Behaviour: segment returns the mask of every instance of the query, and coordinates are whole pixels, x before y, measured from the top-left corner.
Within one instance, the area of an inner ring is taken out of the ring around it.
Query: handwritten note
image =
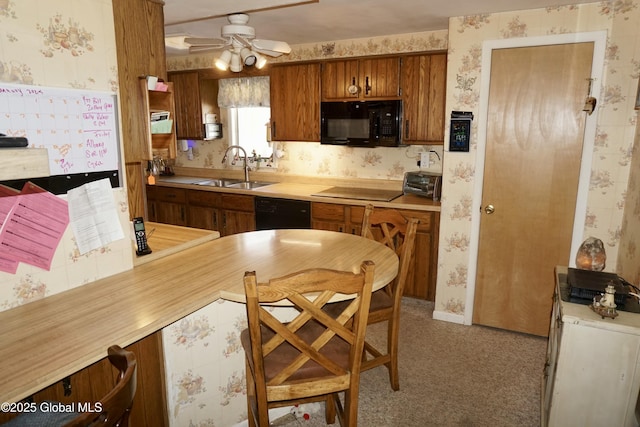
[[[51,175],[59,175],[106,171],[119,169],[119,146],[116,122],[117,113],[114,95],[108,93],[0,83],[0,133],[12,136],[26,137],[29,141],[29,147],[48,148]]]

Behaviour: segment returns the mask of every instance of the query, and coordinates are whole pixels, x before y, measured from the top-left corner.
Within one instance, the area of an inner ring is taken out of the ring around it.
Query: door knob
[[[488,214],[492,214],[495,210],[494,206],[490,204],[485,207],[485,213]]]

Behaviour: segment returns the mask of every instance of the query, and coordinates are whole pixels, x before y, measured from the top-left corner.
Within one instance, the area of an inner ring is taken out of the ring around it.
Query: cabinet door
[[[223,218],[221,223],[223,224],[221,234],[225,236],[250,231],[255,231],[255,214],[253,213],[229,210],[223,210],[222,213]]]
[[[204,139],[203,119],[202,115],[199,85],[199,79],[198,72],[189,72],[173,73],[169,74],[169,79],[173,83],[175,95],[175,110],[176,133],[178,139],[196,139],[200,140]]]
[[[401,83],[403,98],[403,111],[404,123],[403,142],[413,144],[443,144],[445,120],[444,116],[446,81],[446,53],[426,55],[409,56],[402,59],[401,76]]]
[[[224,236],[249,231],[255,231],[255,218],[254,197],[245,195],[233,194],[222,194],[220,204],[221,206],[222,224],[220,232]]]
[[[309,141],[320,142],[320,63],[311,63],[309,64],[296,64],[274,65],[271,71],[270,79],[271,101],[271,136],[273,140],[282,141]]]
[[[187,224],[186,211],[186,190],[177,188],[163,187],[156,187],[152,192],[155,202],[154,212],[155,221],[170,224],[183,226]]]
[[[188,213],[187,218],[187,225],[190,227],[220,231],[220,215],[221,195],[215,192],[196,190],[187,190]]]
[[[381,58],[363,59],[359,61],[359,79],[363,98],[391,98],[400,96],[400,86],[399,82],[400,70],[400,59],[397,57]]]
[[[321,81],[322,101],[334,101],[358,98],[360,91],[351,94],[348,90],[349,86],[354,85],[360,87],[358,72],[358,60],[345,60],[343,61],[329,61],[322,64],[322,76]]]
[[[189,206],[188,213],[187,226],[196,228],[220,231],[219,213],[219,209],[215,208],[196,206]]]
[[[347,230],[345,207],[344,205],[312,202],[311,220],[312,228],[331,231],[344,232]]]

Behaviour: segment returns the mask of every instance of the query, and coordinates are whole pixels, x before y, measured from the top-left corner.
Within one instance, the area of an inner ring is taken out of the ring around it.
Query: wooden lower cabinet
[[[130,426],[169,426],[165,388],[164,363],[161,330],[125,348],[136,355],[137,363],[137,388],[129,422]],[[106,357],[107,350],[105,347],[105,358],[42,390],[32,396],[33,402],[54,401],[66,404],[75,403],[96,402],[106,395],[114,386],[116,382],[118,371],[114,368]],[[0,412],[0,423],[5,422],[17,415]]]
[[[152,186],[147,186],[147,194],[148,220],[150,221],[182,226],[187,226],[186,190],[177,188]]]
[[[226,193],[221,196],[221,207],[222,221],[220,231],[221,235],[223,236],[256,230],[255,217],[254,196],[228,194]]]
[[[420,222],[417,231],[414,254],[410,271],[403,295],[435,302],[435,297],[437,273],[438,233],[440,216],[439,212],[430,212],[399,209],[404,215],[418,218]],[[312,203],[312,228],[356,234],[360,235],[362,221],[364,213],[364,206],[354,206],[325,203]]]
[[[360,234],[361,230],[361,225],[364,208],[360,207],[351,207],[346,205],[342,205],[326,203],[317,203],[313,202],[311,206],[311,220],[312,228],[333,231],[344,232],[352,234]],[[357,218],[357,212],[355,222],[352,222],[351,209],[361,209],[359,221]]]
[[[193,190],[156,186],[147,186],[149,220],[158,222],[219,231],[221,236],[255,230],[255,219],[254,196],[225,193],[220,193],[202,190]]]
[[[218,193],[205,191],[187,190],[188,215],[187,226],[197,228],[212,230],[220,230],[220,211],[219,207],[221,203],[221,195]]]

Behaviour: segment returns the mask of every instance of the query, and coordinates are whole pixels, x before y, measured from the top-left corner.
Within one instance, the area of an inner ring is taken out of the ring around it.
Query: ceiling
[[[221,27],[228,23],[225,15],[244,11],[250,15],[249,25],[255,28],[256,38],[287,41],[290,45],[408,33],[448,29],[448,17],[517,10],[531,9],[570,4],[597,2],[592,0],[522,0],[515,2],[511,0],[350,0],[315,0],[311,1],[291,0],[164,0],[165,36],[186,35],[190,37],[220,37]],[[187,52],[167,47],[167,56],[187,54]]]

